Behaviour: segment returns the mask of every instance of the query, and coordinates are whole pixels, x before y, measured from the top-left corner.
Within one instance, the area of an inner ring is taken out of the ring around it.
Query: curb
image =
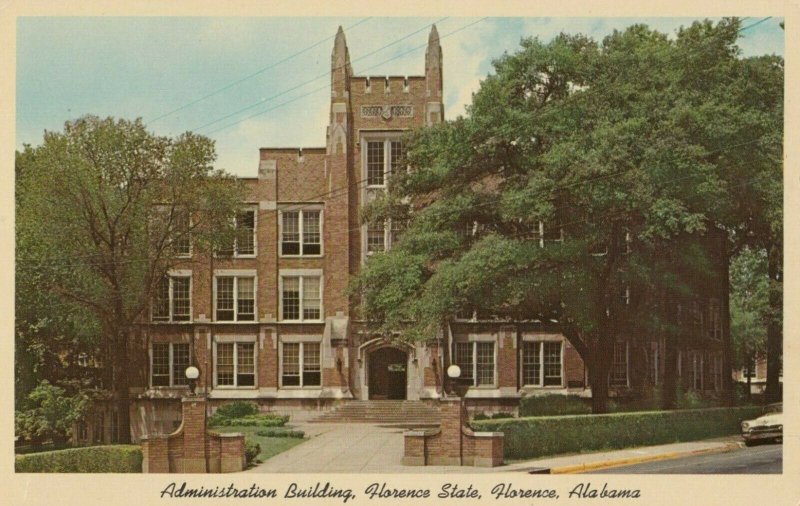
[[[566,474],[579,473],[592,470],[603,469],[656,461],[673,459],[697,455],[729,452],[744,446],[738,442],[726,443],[723,447],[677,452],[671,452],[660,454],[632,457],[621,459],[603,461],[557,467],[548,469],[550,474]]]

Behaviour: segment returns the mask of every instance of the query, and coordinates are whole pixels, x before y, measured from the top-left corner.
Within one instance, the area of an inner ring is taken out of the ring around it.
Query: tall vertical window
[[[460,366],[461,372],[460,380],[469,382],[473,386],[490,386],[495,384],[495,346],[494,342],[470,342],[468,343],[455,343],[454,354],[454,363]]]
[[[281,305],[281,313],[283,321],[318,321],[322,319],[321,284],[321,276],[282,276]]]
[[[281,370],[281,386],[286,386],[309,387],[321,385],[321,376],[320,343],[300,342],[298,343],[282,343]]]
[[[255,278],[251,276],[215,276],[216,287],[215,308],[215,321],[255,321]]]
[[[280,250],[282,256],[314,256],[321,255],[322,251],[321,239],[322,233],[322,212],[318,209],[305,209],[303,210],[289,210],[281,211],[281,241]]]
[[[386,248],[386,227],[383,225],[369,225],[367,231],[367,255],[377,252],[383,252]]]
[[[234,250],[236,255],[255,255],[255,246],[256,214],[254,209],[239,211],[236,215],[236,233]]]
[[[216,381],[216,386],[245,387],[255,387],[256,355],[254,342],[227,342],[225,343],[216,343],[215,365]]]
[[[160,279],[157,284],[154,291],[153,299],[151,303],[151,319],[155,322],[187,322],[191,320],[191,280],[190,276],[185,276],[167,276]]]
[[[384,141],[369,141],[367,144],[367,182],[368,186],[384,186],[385,182],[385,175],[386,169],[384,160],[385,146]]]
[[[613,355],[611,369],[609,379],[610,386],[615,387],[628,387],[628,342],[615,342],[614,345]]]
[[[563,386],[562,363],[562,343],[558,341],[529,341],[522,344],[522,385],[539,386]]]
[[[186,257],[191,256],[191,246],[192,244],[190,230],[190,220],[189,213],[184,210],[176,210],[173,220],[173,239],[171,243],[172,248],[175,255],[181,257]]]
[[[151,371],[150,382],[151,386],[158,387],[184,386],[188,384],[185,375],[185,371],[191,362],[190,344],[186,343],[153,343],[151,349]]]

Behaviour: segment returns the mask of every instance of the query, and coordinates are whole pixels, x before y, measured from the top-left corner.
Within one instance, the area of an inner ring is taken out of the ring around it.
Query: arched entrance
[[[387,399],[398,400],[406,399],[408,353],[400,349],[392,347],[382,347],[370,352],[368,356],[368,362],[367,366],[368,374],[369,400],[383,400]]]

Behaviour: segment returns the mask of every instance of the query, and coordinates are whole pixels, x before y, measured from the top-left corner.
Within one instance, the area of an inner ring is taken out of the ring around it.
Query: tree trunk
[[[749,404],[751,401],[751,385],[752,379],[753,369],[750,364],[753,363],[753,359],[748,359],[748,365],[746,369],[746,397]]]
[[[662,386],[662,409],[669,410],[676,409],[677,403],[676,395],[677,381],[677,354],[676,337],[666,332],[665,339],[665,359],[664,376]]]
[[[767,329],[767,372],[765,398],[767,403],[780,402],[782,395],[779,379],[782,357],[782,291],[782,271],[780,246],[773,244],[768,249],[769,302],[770,311]]]
[[[592,351],[590,361],[586,364],[589,369],[589,374],[592,397],[592,413],[597,414],[608,413],[609,384],[610,359],[612,355],[607,349],[610,345],[613,350],[613,341],[606,344],[601,341],[595,345]]]
[[[118,430],[119,438],[118,443],[127,444],[131,443],[130,418],[129,379],[129,369],[130,365],[128,360],[129,332],[127,328],[117,332],[117,342],[115,348],[115,361],[113,391],[116,402],[116,407],[118,419]]]
[[[719,277],[722,281],[723,285],[719,294],[721,298],[721,319],[723,348],[722,381],[722,386],[727,406],[734,406],[736,403],[736,397],[732,374],[734,359],[733,341],[730,330],[730,257],[723,238],[723,243],[720,250],[724,252],[724,256],[721,260],[719,267],[720,271]]]

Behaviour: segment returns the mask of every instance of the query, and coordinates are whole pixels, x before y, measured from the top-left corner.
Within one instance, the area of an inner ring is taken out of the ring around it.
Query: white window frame
[[[391,142],[402,142],[405,129],[387,131],[361,131],[359,143],[361,154],[361,176],[363,184],[362,188],[362,203],[367,202],[369,193],[376,191],[385,191],[388,187],[388,179],[391,173]],[[382,142],[384,146],[384,179],[382,185],[368,185],[368,142]],[[368,251],[368,224],[362,225],[361,242],[362,256],[363,260],[376,253]],[[384,252],[389,251],[392,245],[392,232],[391,221],[387,220],[384,224]]]
[[[153,314],[153,301],[151,296],[150,311],[150,317],[151,323],[164,323],[187,324],[193,323],[193,286],[192,271],[180,270],[178,271],[172,271],[168,272],[167,276],[169,280],[169,316],[168,320],[155,320]],[[175,320],[174,315],[174,296],[173,279],[176,278],[188,278],[189,282],[189,316],[188,320]]]
[[[231,255],[220,255],[216,250],[214,253],[214,257],[218,256],[232,258],[256,258],[258,253],[258,232],[259,209],[257,204],[246,204],[246,205],[237,210],[236,213],[249,212],[253,212],[253,254],[238,254],[238,237],[236,237],[236,229],[237,225],[235,215],[234,218],[234,235],[231,253]]]
[[[226,270],[223,269],[214,271],[213,290],[213,322],[223,323],[252,324],[258,323],[258,278],[255,270]],[[234,320],[219,320],[217,317],[217,292],[218,278],[234,277],[233,296],[233,308]],[[238,320],[238,282],[239,278],[253,278],[253,284],[254,316],[253,320]]]
[[[324,256],[324,207],[320,204],[307,205],[305,204],[298,208],[292,208],[292,204],[286,204],[286,208],[278,208],[278,256],[284,258],[319,258]],[[298,225],[300,254],[284,254],[282,246],[283,242],[283,212],[298,212]],[[320,254],[306,254],[303,249],[304,241],[304,214],[306,211],[319,212]]]
[[[317,339],[312,338],[301,340],[288,340],[282,339],[279,344],[279,387],[283,389],[322,389],[322,381],[323,347],[321,342],[321,338]],[[284,344],[299,344],[299,385],[283,385],[284,355]],[[306,344],[315,344],[319,346],[319,365],[320,381],[318,385],[303,385],[304,364],[304,353]]]
[[[189,249],[188,253],[176,253],[174,258],[180,258],[182,259],[191,258],[194,252],[193,247],[193,243],[191,230],[192,224],[192,219],[191,215],[187,212],[188,223],[187,238],[189,242]],[[171,244],[172,243],[176,242],[171,240]]]
[[[189,352],[189,365],[192,365],[192,347],[190,343],[180,341],[182,342],[171,342],[167,343],[161,342],[151,342],[148,350],[149,358],[149,367],[148,382],[149,388],[159,389],[166,388],[188,388],[188,383],[184,385],[175,384],[174,377],[174,345],[184,344],[188,346]],[[153,345],[163,345],[168,344],[169,381],[169,385],[153,385],[153,360],[154,358]]]
[[[561,380],[559,385],[544,385],[544,343],[556,342],[555,340],[543,339],[524,339],[521,347],[520,345],[520,383],[523,387],[553,389],[557,389],[564,388],[565,382],[564,357],[565,348],[563,340],[558,340],[560,347],[560,378]],[[524,364],[524,347],[530,343],[539,346],[539,373],[538,384],[533,384],[525,383]]]
[[[319,323],[324,322],[325,317],[324,308],[324,278],[321,269],[298,269],[294,270],[281,270],[279,273],[279,307],[278,309],[280,318],[279,321],[287,323]],[[289,320],[283,318],[283,294],[284,278],[294,277],[299,278],[299,319],[293,319]],[[303,318],[304,306],[304,278],[319,278],[320,308],[320,318],[313,320]]]
[[[471,345],[471,356],[472,378],[472,383],[468,388],[487,389],[492,389],[497,388],[498,378],[498,369],[497,362],[498,358],[497,341],[495,338],[490,339],[470,339],[467,343]],[[478,369],[477,354],[478,343],[484,344],[491,343],[493,347],[493,378],[491,384],[478,384],[477,367]],[[455,356],[451,358],[451,363],[455,364],[454,360]],[[464,342],[460,340],[459,344],[463,344]]]
[[[257,389],[259,384],[258,371],[258,344],[254,338],[223,338],[214,340],[213,347],[213,367],[214,371],[213,378],[213,387],[220,389]],[[253,347],[254,373],[254,385],[238,386],[238,344],[251,344]],[[233,345],[233,385],[218,385],[218,344],[229,344]]]

